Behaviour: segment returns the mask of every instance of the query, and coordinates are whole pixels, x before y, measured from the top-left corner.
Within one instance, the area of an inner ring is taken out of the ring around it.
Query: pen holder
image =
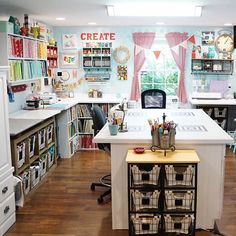
[[[162,133],[158,132],[158,129],[151,131],[152,137],[152,142],[151,151],[153,151],[153,153],[156,149],[160,149],[164,150],[164,154],[166,157],[166,150],[169,150],[174,151],[175,149],[175,139],[176,129],[171,129],[167,132],[169,133]]]
[[[110,135],[117,135],[119,126],[114,124],[109,124],[109,129]]]

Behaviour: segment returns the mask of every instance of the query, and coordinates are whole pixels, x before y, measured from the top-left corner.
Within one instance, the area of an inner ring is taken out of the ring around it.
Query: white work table
[[[226,144],[233,143],[232,138],[211,119],[205,112],[200,109],[178,109],[174,110],[170,109],[143,109],[128,110],[125,121],[129,131],[125,133],[120,133],[116,136],[110,136],[107,125],[94,137],[94,142],[99,143],[111,143],[111,164],[112,186],[112,225],[113,229],[128,229],[128,204],[127,181],[127,165],[125,161],[127,150],[137,146],[144,146],[149,150],[151,146],[151,135],[149,126],[147,121],[149,118],[153,119],[158,117],[160,122],[162,121],[162,115],[164,111],[167,116],[166,120],[173,120],[178,124],[176,132],[176,149],[195,149],[200,159],[198,177],[197,220],[197,228],[213,228],[214,220],[220,218],[223,206],[224,178],[224,160]],[[168,150],[167,157],[168,159]]]
[[[196,99],[190,98],[189,101],[192,105],[219,105],[217,106],[222,105],[236,105],[236,99]]]

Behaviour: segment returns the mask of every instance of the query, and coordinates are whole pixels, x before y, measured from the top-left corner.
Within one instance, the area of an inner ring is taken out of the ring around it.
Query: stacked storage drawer
[[[129,223],[132,235],[155,234],[159,234],[160,227],[161,215],[159,214],[160,183],[159,179],[160,167],[159,165],[151,165],[135,164],[130,166],[130,187],[129,196],[130,216]]]
[[[133,159],[127,157],[128,167],[128,199],[129,231],[129,236],[140,235],[154,235],[163,236],[182,235],[195,236],[196,216],[197,176],[197,161],[192,163],[182,163],[178,161],[172,163],[168,161],[165,163],[162,156],[159,164],[157,157],[153,163],[149,162],[145,163],[145,156],[143,160],[136,158],[142,163],[128,162]],[[128,152],[128,157],[130,153],[132,157],[134,156],[129,150]],[[195,152],[192,153],[196,156]],[[151,155],[154,155],[151,151]]]
[[[164,223],[163,224],[163,229],[165,233],[171,233],[189,235],[193,235],[195,224],[195,201],[196,195],[195,182],[195,165],[177,164],[171,165],[164,165],[164,184],[163,193],[164,197],[163,216]]]
[[[11,174],[13,170],[8,170],[10,171],[3,173],[5,174],[0,173],[0,235],[3,235],[7,230],[15,221],[15,203],[14,186],[14,182],[13,178]]]

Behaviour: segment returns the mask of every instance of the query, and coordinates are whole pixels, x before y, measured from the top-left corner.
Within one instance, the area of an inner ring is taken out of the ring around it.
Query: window
[[[154,44],[148,55],[146,55],[146,60],[140,72],[140,76],[141,92],[148,89],[160,89],[165,91],[167,95],[176,95],[177,91],[178,83],[178,76],[179,70],[174,60],[166,41],[163,39],[153,43]],[[160,54],[157,60],[153,52],[154,51],[160,51]]]

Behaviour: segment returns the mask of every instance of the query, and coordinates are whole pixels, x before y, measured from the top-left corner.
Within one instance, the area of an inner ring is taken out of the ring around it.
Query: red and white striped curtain
[[[185,85],[185,65],[186,51],[186,47],[180,44],[186,42],[187,45],[188,33],[172,32],[170,32],[165,35],[167,42],[171,50],[172,55],[180,71],[179,80],[178,92],[177,94],[180,102],[185,103],[187,102],[187,99]]]
[[[138,101],[140,98],[139,78],[138,77],[139,72],[141,69],[146,59],[145,54],[145,49],[150,49],[153,43],[155,37],[155,33],[151,32],[145,32],[143,33],[139,32],[135,32],[134,34],[133,32],[134,52],[134,75],[132,83],[131,91],[130,100],[134,100]]]

